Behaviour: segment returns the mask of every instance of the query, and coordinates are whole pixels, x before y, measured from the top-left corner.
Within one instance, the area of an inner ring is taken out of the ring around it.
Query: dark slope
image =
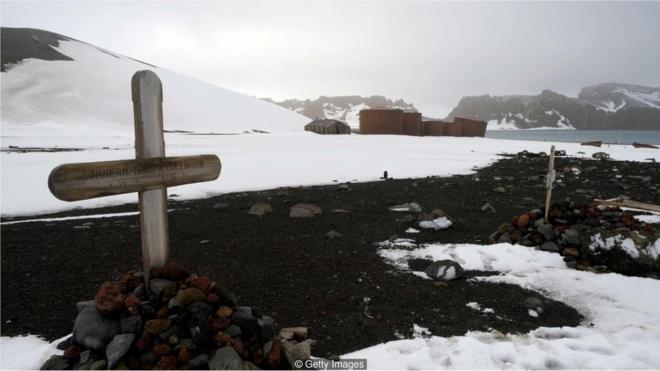
[[[14,28],[2,27],[0,31],[1,57],[1,69],[4,73],[11,64],[17,63],[26,58],[33,58],[51,61],[58,60],[72,60],[71,58],[52,48],[58,46],[60,41],[67,41],[72,39],[62,35],[47,31],[37,29],[23,28]]]

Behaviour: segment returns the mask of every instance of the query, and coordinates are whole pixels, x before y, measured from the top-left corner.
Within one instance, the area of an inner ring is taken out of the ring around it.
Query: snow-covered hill
[[[656,88],[638,85],[615,83],[603,83],[582,88],[577,98],[593,105],[598,109],[609,112],[616,112],[624,108],[635,107],[653,108],[660,109],[660,86]]]
[[[139,70],[152,69],[161,79],[163,84],[164,124],[166,130],[181,130],[202,133],[238,133],[256,131],[278,132],[301,131],[309,120],[303,116],[268,102],[171,72],[64,36],[40,30],[2,28],[2,58],[1,117],[3,136],[19,133],[25,135],[32,132],[61,134],[71,132],[88,133],[96,130],[131,133],[133,129],[133,119],[130,84],[132,75]]]
[[[274,103],[291,110],[302,114],[311,119],[321,118],[334,119],[345,122],[354,128],[359,128],[359,112],[363,109],[388,107],[416,111],[415,107],[401,99],[395,101],[382,96],[372,96],[368,97],[354,96],[335,96],[333,97],[321,96],[315,100],[306,99],[306,100],[291,99]],[[264,98],[265,101],[274,102],[270,99]]]

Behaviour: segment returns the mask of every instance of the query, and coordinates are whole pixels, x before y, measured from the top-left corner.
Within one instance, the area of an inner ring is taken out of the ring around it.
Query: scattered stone
[[[121,287],[117,284],[110,282],[104,282],[97,292],[95,299],[97,311],[104,315],[108,315],[122,311],[125,307],[125,296],[121,291]]]
[[[463,272],[463,268],[456,262],[452,260],[443,260],[437,261],[433,263],[425,269],[425,273],[431,278],[435,280],[448,281],[457,278],[461,277]]]
[[[553,226],[551,224],[547,223],[543,223],[537,226],[537,232],[539,232],[546,240],[550,240],[554,239],[555,235]],[[539,219],[539,220],[543,222],[543,219]]]
[[[70,360],[62,356],[58,355],[53,355],[45,362],[41,368],[41,370],[62,370],[70,368]]]
[[[146,322],[144,327],[145,331],[151,334],[157,335],[166,331],[170,326],[171,322],[167,319],[154,319]]]
[[[261,217],[262,217],[266,214],[274,212],[272,208],[269,204],[265,203],[257,203],[252,205],[248,212],[249,215],[255,215]]]
[[[541,250],[551,252],[558,252],[559,250],[559,248],[557,244],[551,241],[545,241],[540,247]]]
[[[209,368],[212,370],[237,370],[242,369],[242,360],[238,353],[230,346],[226,346],[219,349],[215,352],[213,356],[208,362]]]
[[[496,209],[494,208],[493,204],[489,202],[485,202],[481,207],[481,211],[484,212],[491,211],[489,212],[496,213]]]
[[[214,210],[215,209],[222,210],[226,210],[228,208],[228,204],[227,203],[219,202],[213,205]]]
[[[592,156],[595,159],[604,160],[608,160],[610,159],[610,155],[604,152],[595,152],[597,153],[593,153]]]
[[[126,353],[129,349],[132,343],[135,338],[135,334],[120,334],[115,336],[112,340],[107,346],[105,351],[106,357],[108,364],[108,369],[114,369],[119,361]]]
[[[298,361],[303,361],[307,360],[311,358],[311,348],[312,340],[306,340],[298,343],[287,341],[282,341],[282,347],[285,356],[290,365],[294,365]]]
[[[422,212],[422,208],[419,204],[415,202],[410,202],[412,203],[407,203],[393,206],[389,208],[390,211],[401,212],[413,212],[418,213]]]
[[[322,213],[322,209],[318,206],[311,204],[299,203],[294,205],[290,208],[290,212],[289,216],[292,218],[310,218]]]
[[[332,230],[325,234],[328,239],[334,239],[343,237],[343,235],[336,231]]]
[[[170,280],[159,278],[155,278],[150,280],[150,289],[153,294],[157,296],[161,294],[164,290],[169,289],[175,289],[175,282]]]
[[[74,342],[89,348],[97,350],[103,349],[113,338],[120,330],[120,326],[118,321],[101,315],[95,307],[86,307],[79,313],[74,322],[73,336]]]
[[[494,192],[502,193],[505,193],[506,191],[507,190],[503,187],[500,186],[493,189]]]
[[[295,340],[300,341],[308,339],[308,327],[290,327],[281,329],[279,335],[281,339],[286,340]]]
[[[338,190],[347,191],[351,190],[350,186],[346,184],[342,184],[338,186]]]

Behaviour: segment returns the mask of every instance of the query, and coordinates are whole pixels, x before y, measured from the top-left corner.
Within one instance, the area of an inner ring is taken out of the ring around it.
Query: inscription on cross
[[[54,196],[66,202],[126,193],[138,192],[139,198],[142,250],[145,275],[147,279],[151,268],[162,267],[167,262],[169,250],[167,207],[167,187],[214,180],[220,175],[221,165],[219,158],[213,154],[177,157],[165,157],[162,106],[162,84],[157,75],[150,71],[137,71],[132,78],[132,96],[134,112],[135,140],[136,159],[85,163],[62,164],[51,171],[48,181],[49,189]]]

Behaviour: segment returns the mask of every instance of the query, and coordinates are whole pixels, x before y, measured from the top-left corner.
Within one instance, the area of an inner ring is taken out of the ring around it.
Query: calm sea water
[[[621,131],[613,130],[601,131],[555,130],[498,130],[494,131],[486,131],[486,137],[492,138],[518,140],[550,141],[563,142],[574,142],[601,141],[605,143],[632,144],[634,142],[649,144],[660,144],[660,130],[636,131]]]

